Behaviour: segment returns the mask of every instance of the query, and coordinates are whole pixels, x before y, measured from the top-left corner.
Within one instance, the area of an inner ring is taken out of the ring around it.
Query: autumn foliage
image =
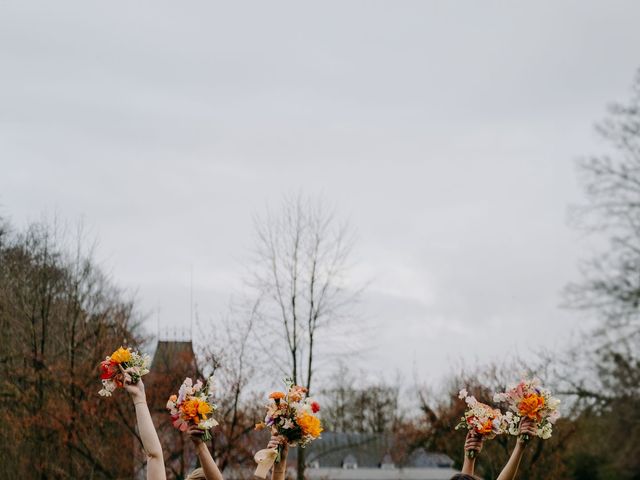
[[[5,222],[0,232],[0,329],[3,338],[0,344],[0,414],[4,420],[0,433],[0,478],[108,478],[131,477],[135,467],[133,458],[121,455],[123,446],[133,446],[136,441],[133,410],[128,402],[109,401],[99,398],[99,363],[117,344],[138,345],[133,305],[80,247],[70,247],[62,230],[43,224],[33,224],[23,231],[13,232]]]

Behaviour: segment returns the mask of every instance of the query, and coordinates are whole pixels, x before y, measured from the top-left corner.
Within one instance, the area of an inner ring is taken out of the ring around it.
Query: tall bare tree
[[[587,200],[585,205],[575,210],[575,219],[578,227],[596,234],[606,240],[607,246],[594,257],[584,262],[582,266],[583,280],[568,286],[567,295],[570,306],[594,312],[603,319],[608,327],[635,326],[636,331],[640,317],[640,209],[640,71],[638,71],[631,98],[626,104],[614,103],[609,108],[609,116],[597,126],[597,132],[611,148],[607,153],[586,158],[580,161],[578,167]]]
[[[255,270],[251,278],[259,296],[258,311],[260,320],[255,331],[263,345],[270,353],[279,366],[286,365],[282,372],[308,389],[312,390],[320,341],[328,338],[350,314],[355,294],[345,286],[353,242],[352,231],[347,223],[340,223],[320,200],[298,197],[286,198],[277,212],[268,211],[264,217],[254,219],[257,241]],[[298,451],[298,478],[303,479],[305,466],[303,450]]]
[[[582,281],[568,285],[566,292],[568,305],[594,315],[600,322],[595,334],[585,335],[585,340],[570,355],[564,375],[568,393],[573,394],[582,408],[581,416],[591,425],[598,423],[605,434],[593,452],[583,452],[583,462],[594,462],[616,469],[617,478],[633,478],[640,469],[640,383],[640,246],[640,69],[637,74],[630,99],[625,103],[614,103],[609,107],[607,118],[597,126],[597,131],[609,147],[606,153],[583,159],[579,164],[579,172],[583,182],[587,203],[575,211],[578,227],[596,236],[604,247],[593,257],[582,264]]]

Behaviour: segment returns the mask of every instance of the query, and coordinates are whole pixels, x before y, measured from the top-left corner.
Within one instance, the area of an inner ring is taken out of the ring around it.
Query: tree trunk
[[[306,467],[305,460],[305,449],[303,448],[298,447],[297,464],[297,480],[304,480],[305,476],[305,471]]]

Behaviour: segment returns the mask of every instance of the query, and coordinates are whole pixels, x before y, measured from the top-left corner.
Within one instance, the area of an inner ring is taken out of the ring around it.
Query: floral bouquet
[[[509,410],[505,415],[508,426],[508,432],[512,435],[518,435],[519,425],[523,418],[529,418],[537,423],[537,436],[543,439],[547,439],[551,437],[553,425],[560,416],[558,408],[560,400],[552,396],[550,391],[542,387],[539,379],[534,378],[530,380],[524,380],[504,392],[494,394],[494,401],[507,403]],[[523,441],[529,441],[528,435],[523,435]]]
[[[219,424],[211,415],[218,407],[212,401],[212,377],[210,377],[204,385],[199,379],[194,385],[191,378],[186,378],[180,388],[178,395],[171,395],[166,405],[171,415],[173,426],[183,432],[188,430],[190,426],[197,426],[199,429],[204,430],[203,441],[207,441],[211,439],[210,429]]]
[[[468,395],[466,389],[462,389],[459,393],[458,398],[465,400],[467,407],[463,417],[461,417],[460,421],[455,428],[457,430],[463,428],[474,432],[478,435],[488,439],[492,439],[496,436],[505,432],[507,425],[504,417],[501,411],[479,401],[473,396]],[[475,457],[475,452],[472,450],[466,453],[471,458]]]
[[[116,388],[124,386],[124,378],[123,371],[128,369],[128,373],[131,377],[133,383],[137,383],[142,376],[149,373],[150,358],[147,354],[142,355],[137,352],[132,352],[130,348],[123,348],[122,346],[100,363],[101,377],[103,388],[98,392],[102,396],[110,397]]]
[[[312,441],[320,437],[323,430],[320,419],[316,415],[320,409],[320,404],[308,397],[306,388],[296,385],[291,380],[286,380],[287,393],[277,391],[270,394],[267,406],[267,413],[264,420],[256,425],[256,429],[260,430],[269,427],[273,435],[278,435],[284,437],[288,445],[304,447]],[[255,475],[264,478],[270,467],[276,462],[280,461],[282,448],[280,445],[276,451],[268,449],[257,452],[255,458],[258,464]]]

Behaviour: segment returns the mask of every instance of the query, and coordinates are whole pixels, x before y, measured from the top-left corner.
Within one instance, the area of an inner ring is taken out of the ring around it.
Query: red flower
[[[100,366],[101,374],[100,379],[110,379],[114,377],[119,371],[118,364],[106,360],[101,362]]]
[[[311,408],[313,413],[317,413],[320,409],[320,405],[316,402],[314,402],[311,404]]]

